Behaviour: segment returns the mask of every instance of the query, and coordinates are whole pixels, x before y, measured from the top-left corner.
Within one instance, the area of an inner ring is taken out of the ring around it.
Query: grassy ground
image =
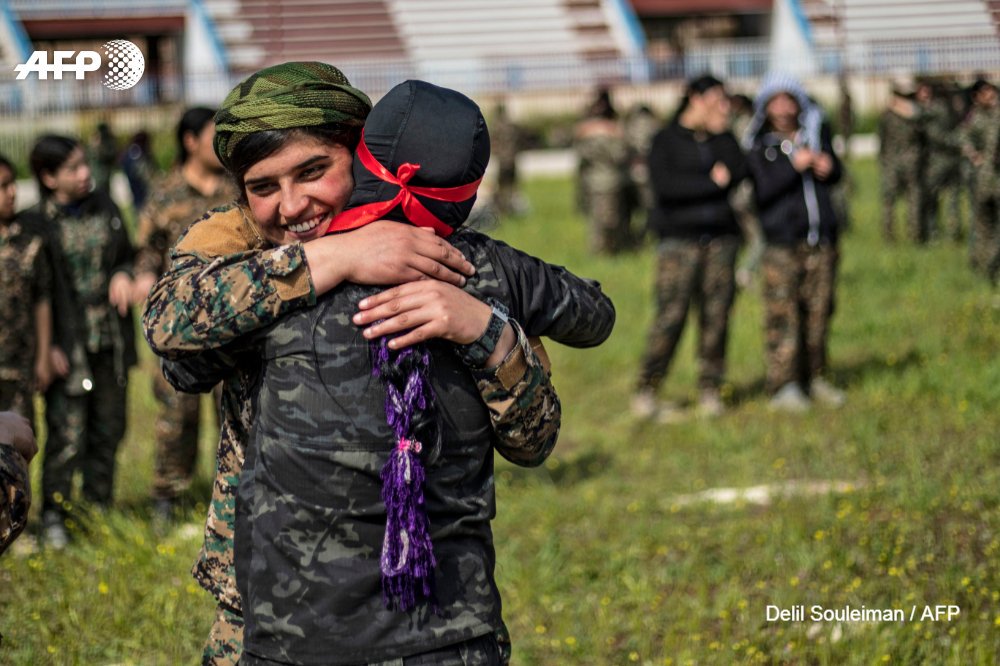
[[[832,379],[849,391],[847,407],[795,417],[770,414],[763,394],[762,313],[757,287],[740,295],[734,308],[727,398],[733,409],[717,421],[664,426],[636,422],[626,408],[651,311],[652,252],[595,260],[584,251],[585,225],[570,212],[571,189],[566,181],[536,181],[526,187],[534,212],[526,219],[504,223],[496,234],[535,254],[601,280],[619,310],[614,336],[600,349],[583,352],[550,345],[564,410],[563,432],[555,454],[543,469],[523,470],[498,462],[497,574],[519,664],[939,663],[992,665],[1000,651],[1000,325],[998,294],[968,272],[964,247],[943,242],[926,248],[886,247],[878,238],[875,167],[857,165],[853,231],[846,237],[831,347]],[[147,376],[155,367],[148,355],[132,380],[130,428],[120,458],[119,509],[99,519],[64,553],[37,552],[28,539],[0,561],[0,664],[194,664],[211,620],[212,602],[186,573],[198,550],[204,505],[191,506],[185,523],[161,534],[148,521],[147,495],[151,473],[151,428],[154,409]],[[765,504],[750,496],[728,503],[700,502],[691,495],[718,487],[804,487],[811,482],[843,482],[834,492],[776,494]],[[695,396],[694,336],[687,333],[663,396],[688,401]],[[904,609],[905,622],[812,622],[812,607]],[[806,622],[767,621],[766,606],[806,606]],[[956,605],[961,613],[950,621],[919,620],[927,605]],[[205,458],[191,504],[207,498],[211,461]]]

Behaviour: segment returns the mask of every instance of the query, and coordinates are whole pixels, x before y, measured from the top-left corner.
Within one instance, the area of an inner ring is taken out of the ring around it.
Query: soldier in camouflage
[[[38,450],[29,420],[14,412],[0,412],[0,555],[23,530],[27,521],[31,498],[28,465]]]
[[[882,227],[884,239],[891,242],[895,239],[895,204],[902,195],[909,211],[906,218],[911,240],[920,243],[928,241],[928,231],[925,227],[927,219],[922,212],[922,192],[920,180],[925,154],[919,114],[912,98],[912,86],[907,81],[900,80],[893,82],[892,97],[889,105],[879,118],[878,135],[880,143],[879,162],[882,181]]]
[[[983,81],[974,86],[974,109],[964,128],[962,139],[962,151],[973,167],[973,204],[972,227],[970,231],[970,259],[973,270],[983,274],[995,284],[1000,276],[1000,109],[996,88],[990,83]]]
[[[524,213],[524,204],[520,197],[518,186],[517,159],[523,147],[524,139],[522,130],[509,116],[505,105],[501,103],[497,107],[491,126],[491,135],[493,155],[497,170],[497,178],[496,193],[494,199],[497,213],[503,216],[519,215]]]
[[[137,253],[135,262],[136,284],[135,301],[142,302],[168,263],[168,252],[189,225],[207,211],[236,199],[237,191],[214,152],[215,110],[196,106],[183,114],[177,128],[178,166],[154,185],[150,199],[140,213],[137,236]],[[201,396],[177,392],[158,372],[153,379],[153,392],[160,405],[155,427],[156,440],[152,494],[159,517],[169,518],[179,495],[190,486],[196,463]]]
[[[578,123],[574,130],[574,146],[579,159],[578,186],[581,209],[588,218],[590,229],[589,234],[591,251],[597,254],[614,254],[634,246],[634,236],[631,226],[631,203],[629,197],[629,167],[631,159],[630,150],[623,128],[611,103],[607,91],[603,91],[589,109],[587,117]]]
[[[45,395],[48,433],[42,478],[43,516],[47,544],[57,548],[66,544],[67,536],[63,523],[69,509],[75,471],[82,472],[84,500],[99,505],[109,505],[112,499],[116,451],[125,431],[127,374],[136,361],[133,323],[130,311],[133,286],[131,277],[133,250],[118,208],[105,194],[91,191],[90,172],[81,145],[72,138],[51,135],[40,138],[31,152],[31,164],[42,193],[41,202],[24,214],[25,221],[44,233],[54,272],[53,315],[55,339],[50,357],[56,378]]]
[[[316,307],[289,314],[263,334],[264,369],[258,400],[258,415],[239,486],[236,563],[241,597],[247,609],[244,663],[354,663],[421,654],[489,635],[501,629],[498,593],[492,579],[493,559],[489,522],[494,512],[490,420],[473,379],[491,380],[494,367],[513,351],[518,328],[499,322],[495,337],[476,338],[493,327],[494,309],[449,286],[423,281],[393,289],[370,311],[367,300],[380,301],[376,288],[344,283],[320,298]],[[436,309],[410,302],[439,291],[452,307],[445,338],[460,344],[457,355],[446,343],[429,343],[443,443],[425,437],[428,508],[438,567],[434,614],[428,605],[408,612],[383,613],[377,560],[369,555],[383,540],[377,517],[384,514],[377,477],[371,475],[392,452],[394,441],[383,407],[382,382],[372,382],[368,345],[358,345],[357,325],[379,322],[364,332],[367,339],[414,329],[393,341],[402,345],[422,339]],[[392,173],[404,163],[421,163],[420,185],[439,189],[479,181],[489,156],[489,140],[476,105],[462,95],[420,82],[407,82],[390,91],[367,117],[365,148]],[[590,346],[608,337],[613,321],[613,309],[598,287],[472,231],[452,235],[454,244],[479,268],[466,287],[474,296],[497,298],[532,333],[549,335],[566,344]],[[355,191],[345,215],[332,220],[331,230],[350,229],[385,215],[390,219],[407,220],[401,211],[364,210],[392,194],[379,187],[380,180],[355,159]],[[290,139],[276,155],[249,169],[247,182],[280,177],[279,164],[300,164],[314,149],[308,138]],[[432,219],[413,219],[448,230],[464,221],[476,197],[465,192],[456,203],[423,202]],[[248,189],[249,206],[264,229],[278,223],[276,200],[252,187]],[[547,454],[554,439],[542,437],[523,462],[538,464]],[[279,600],[272,592],[275,579],[301,588],[294,599]],[[549,424],[558,410],[554,404],[536,416]],[[283,490],[265,499],[278,476]],[[298,200],[309,186],[288,193],[289,201]],[[203,381],[212,371],[190,372]],[[164,369],[173,375],[178,364],[169,362]],[[475,145],[472,160],[461,148]],[[359,303],[366,313],[351,317]],[[409,119],[399,132],[399,116]],[[310,488],[324,488],[308,498]],[[439,147],[454,143],[450,153]]]
[[[929,81],[921,81],[917,88],[915,98],[918,105],[926,155],[926,167],[921,178],[922,199],[921,210],[925,218],[921,226],[931,238],[938,234],[938,217],[941,201],[948,201],[950,205],[947,234],[955,241],[962,237],[959,194],[961,167],[961,140],[951,108],[942,92]]]
[[[222,347],[294,310],[316,303],[316,298],[347,278],[379,284],[403,282],[425,275],[461,285],[473,268],[454,248],[431,235],[394,223],[376,223],[345,235],[303,241],[294,231],[267,237],[244,206],[230,206],[215,210],[190,227],[171,253],[171,264],[150,295],[144,320],[146,338],[161,357],[178,358]],[[254,420],[253,389],[257,374],[256,363],[242,364],[224,383],[217,469],[202,552],[195,568],[196,579],[218,599],[220,611],[204,656],[207,664],[233,664],[239,659],[242,631],[241,604],[233,573],[233,534],[236,491],[246,443]],[[259,72],[230,94],[218,120],[216,147],[225,165],[233,147],[254,133],[274,128],[325,126],[335,129],[360,125],[368,111],[367,98],[351,87],[338,70],[322,63],[291,63]],[[518,345],[509,363],[479,385],[499,441],[510,443],[511,456],[530,437],[550,438],[553,433],[542,423],[538,432],[523,427],[521,416],[537,405],[558,404],[540,357],[529,345]],[[269,107],[254,104],[268,99]]]
[[[0,336],[0,410],[13,410],[31,420],[34,416],[32,396],[34,390],[45,391],[51,380],[49,360],[52,332],[51,297],[52,284],[51,269],[41,236],[31,232],[15,214],[16,192],[15,172],[12,164],[0,155],[0,318],[4,323]]]

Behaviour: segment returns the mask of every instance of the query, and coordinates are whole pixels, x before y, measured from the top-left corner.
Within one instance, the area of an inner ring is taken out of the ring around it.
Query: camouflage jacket
[[[616,191],[630,183],[628,170],[631,159],[631,152],[622,128],[616,121],[596,118],[589,118],[580,122],[575,129],[574,144],[579,160],[579,173],[581,186],[587,191],[597,193],[606,193]]]
[[[965,156],[971,159],[975,169],[974,194],[977,199],[986,200],[1000,196],[1000,107],[990,109],[976,109],[966,123],[962,132],[962,151]]]
[[[0,442],[0,553],[3,553],[24,528],[27,520],[31,500],[28,468],[22,456],[8,443]]]
[[[902,165],[909,169],[917,169],[922,164],[922,160],[925,154],[923,133],[919,117],[906,118],[888,109],[879,117],[878,130],[878,135],[880,142],[879,160],[883,164],[891,164]]]
[[[960,157],[960,135],[956,130],[952,115],[945,101],[938,99],[934,99],[926,106],[921,108],[920,120],[927,146],[929,159],[957,164]]]
[[[0,333],[0,381],[26,382],[31,381],[36,339],[34,312],[35,305],[51,298],[52,282],[51,269],[41,237],[26,230],[21,222],[16,219],[8,223],[0,223],[0,321],[4,321]]]
[[[191,227],[172,252],[171,266],[151,292],[144,319],[144,331],[154,351],[165,358],[177,359],[211,349],[219,349],[248,333],[274,322],[287,312],[316,303],[301,244],[269,248],[248,216],[239,207],[232,206],[217,210]],[[246,444],[254,417],[253,394],[259,363],[239,361],[227,351],[214,356],[223,374],[235,363],[238,370],[224,381],[223,414],[216,476],[206,529],[205,543],[194,571],[196,578],[224,604],[238,610],[241,606],[232,567],[232,544],[236,492]],[[510,363],[504,363],[492,377],[479,380],[479,389],[488,406],[501,453],[522,464],[532,461],[532,439],[554,440],[554,433],[543,428],[536,432],[526,425],[525,414],[549,412],[549,404],[559,405],[548,375],[534,351],[523,341]]]
[[[236,536],[236,570],[241,599],[250,608],[243,641],[246,653],[260,658],[260,662],[346,664],[392,658],[447,645],[497,630],[501,626],[499,594],[493,577],[494,557],[490,521],[495,514],[491,422],[474,380],[489,378],[490,371],[470,371],[456,355],[453,346],[439,341],[429,344],[442,443],[425,442],[427,509],[438,567],[435,577],[438,614],[426,607],[409,613],[384,611],[378,561],[385,520],[379,472],[396,443],[384,412],[385,393],[381,383],[373,380],[368,344],[350,320],[358,301],[379,289],[345,283],[321,298],[316,307],[292,313],[266,331],[256,419],[239,485]],[[578,346],[591,346],[605,340],[613,323],[613,308],[594,283],[581,280],[479,233],[463,232],[449,239],[478,269],[466,288],[476,296],[502,301],[529,332]],[[557,425],[559,411],[554,404],[550,413],[528,415]]]
[[[126,381],[128,368],[136,363],[135,328],[131,313],[120,317],[108,300],[108,288],[112,276],[119,271],[131,274],[134,252],[119,209],[107,195],[96,191],[72,206],[60,206],[51,198],[46,198],[23,213],[24,223],[34,231],[43,235],[53,271],[53,344],[62,348],[74,364],[85,364],[85,352],[95,353],[111,352],[114,356],[115,371],[119,381]]]
[[[237,191],[229,178],[225,178],[222,185],[214,195],[206,196],[190,185],[184,177],[182,170],[178,168],[163,176],[153,187],[153,191],[140,213],[136,238],[137,252],[135,262],[135,273],[150,273],[159,276],[168,264],[168,253],[188,226],[206,212],[236,199]]]

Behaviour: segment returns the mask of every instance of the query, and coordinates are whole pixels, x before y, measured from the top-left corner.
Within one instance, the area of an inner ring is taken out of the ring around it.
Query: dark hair
[[[16,170],[12,162],[4,155],[0,154],[0,169],[5,168],[9,169],[16,177]]]
[[[342,145],[353,153],[359,143],[362,124],[333,123],[326,125],[254,132],[238,143],[233,150],[230,160],[231,173],[239,190],[239,199],[245,202],[245,174],[252,166],[280,150],[288,141],[300,136],[314,137],[329,145]]]
[[[82,147],[79,141],[70,137],[58,135],[44,135],[37,140],[29,156],[29,163],[40,189],[43,194],[49,194],[53,191],[45,185],[42,179],[42,173],[54,173],[64,164],[75,149]]]
[[[609,88],[600,88],[595,98],[588,109],[588,116],[610,120],[617,119],[617,113],[611,100]]]
[[[984,88],[994,87],[992,83],[984,78],[977,78],[974,82],[970,87],[969,90],[972,95],[976,95],[980,93]]]
[[[189,155],[184,143],[184,137],[188,133],[198,136],[209,122],[214,121],[215,111],[207,107],[193,107],[184,112],[176,128],[177,148],[176,164],[182,165],[187,162]]]
[[[720,80],[710,75],[703,75],[696,78],[689,80],[683,97],[680,104],[673,117],[675,121],[679,118],[682,113],[689,107],[691,95],[695,95],[699,96],[716,87],[723,87],[724,83]]]

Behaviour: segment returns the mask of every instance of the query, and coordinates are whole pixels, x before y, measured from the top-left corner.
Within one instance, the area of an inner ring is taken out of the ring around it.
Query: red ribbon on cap
[[[340,213],[331,222],[327,234],[355,229],[382,218],[397,206],[401,205],[404,213],[410,222],[417,226],[432,228],[440,237],[447,237],[455,230],[440,220],[423,205],[415,195],[423,196],[440,201],[459,202],[467,200],[476,194],[482,178],[468,184],[456,187],[426,187],[410,186],[408,182],[420,168],[420,164],[404,163],[399,166],[395,175],[378,162],[366,146],[363,129],[357,151],[357,156],[366,169],[383,181],[396,185],[401,188],[394,198],[388,201],[371,203]]]

